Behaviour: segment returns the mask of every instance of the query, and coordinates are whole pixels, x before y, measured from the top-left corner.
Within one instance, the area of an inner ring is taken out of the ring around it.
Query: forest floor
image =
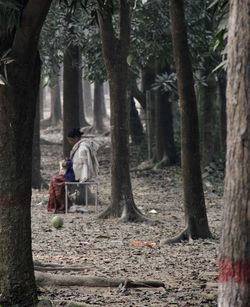
[[[83,306],[135,306],[139,307],[154,306],[217,306],[217,293],[216,280],[218,247],[221,223],[223,180],[223,172],[212,165],[203,173],[206,204],[210,228],[213,235],[213,239],[181,243],[163,246],[159,244],[162,239],[169,238],[179,233],[184,226],[183,192],[180,167],[174,166],[155,171],[151,170],[134,170],[142,161],[135,148],[131,147],[131,178],[135,203],[145,215],[162,223],[154,225],[129,223],[125,224],[116,219],[104,220],[98,220],[93,206],[89,206],[88,212],[63,215],[64,225],[61,229],[52,228],[51,221],[53,215],[47,212],[48,189],[44,189],[40,191],[33,190],[32,203],[32,224],[34,260],[43,263],[51,263],[65,265],[78,265],[85,269],[81,272],[69,272],[63,274],[94,276],[140,280],[157,280],[165,283],[166,288],[148,288],[128,289],[124,291],[120,288],[60,287],[44,287],[39,289],[40,298],[58,301],[53,306],[69,306],[68,302],[77,302]],[[99,188],[100,212],[110,203],[111,184],[110,171],[111,160],[110,141],[106,136],[106,144],[100,151],[98,157],[100,163]],[[58,144],[42,144],[42,176],[48,184],[52,175],[58,172],[58,162],[62,156],[62,146]],[[59,130],[45,129],[42,133],[42,138],[52,142],[60,143]],[[155,246],[132,246],[134,241],[154,241]]]

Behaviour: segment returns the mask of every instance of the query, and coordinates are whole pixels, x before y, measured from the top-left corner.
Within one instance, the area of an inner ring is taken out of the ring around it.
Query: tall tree
[[[93,112],[92,99],[91,86],[90,81],[86,80],[83,80],[83,87],[84,105],[85,109],[84,110],[86,114],[87,117],[91,117],[93,116]]]
[[[59,67],[54,69],[54,75],[51,81],[51,87],[50,85],[51,95],[51,110],[50,119],[50,124],[54,126],[58,124],[62,118],[61,105],[60,88],[59,71]]]
[[[139,114],[137,109],[136,106],[134,98],[131,95],[130,102],[130,107],[129,126],[129,130],[131,138],[132,143],[136,145],[138,145],[142,144],[145,140],[145,138],[143,128]]]
[[[83,93],[83,79],[82,64],[82,58],[80,53],[79,59],[79,63],[78,67],[79,71],[78,78],[79,96],[79,123],[80,127],[84,127],[89,125],[89,124],[86,119],[85,114],[85,101]]]
[[[68,157],[70,152],[71,147],[67,140],[67,134],[69,129],[80,126],[79,109],[79,61],[80,55],[78,46],[71,45],[65,50],[64,57],[63,84],[63,152],[65,157]]]
[[[245,307],[249,306],[250,300],[250,200],[249,196],[250,176],[250,123],[249,119],[250,113],[250,71],[249,67],[250,63],[250,0],[230,0],[230,10],[228,40],[228,69],[227,98],[227,138],[226,171],[224,197],[224,222],[220,248],[219,265],[219,292],[218,305],[221,307],[231,306],[238,307]]]
[[[223,73],[223,75],[219,78],[219,82],[220,110],[220,133],[221,149],[223,154],[223,158],[225,156],[226,148],[226,141],[227,131],[226,126],[227,128],[226,109],[226,78]]]
[[[174,90],[164,88],[164,91],[161,88],[156,90],[155,97],[155,143],[154,162],[156,163],[155,168],[159,168],[163,167],[167,165],[171,165],[175,164],[177,160],[177,156],[174,139],[173,119],[172,102],[170,98],[170,93]],[[169,65],[157,63],[156,70],[158,74],[157,79],[158,79],[160,74],[166,73],[167,75],[171,76],[170,72],[171,72]]]
[[[41,174],[41,160],[40,139],[40,95],[38,95],[35,118],[34,127],[33,137],[32,156],[32,188],[37,189],[41,189],[42,183],[43,182]],[[41,90],[41,86],[40,89],[38,90]]]
[[[196,100],[191,61],[189,52],[183,0],[170,0],[170,7],[171,29],[172,35],[174,56],[177,75],[178,91],[180,103],[181,121],[181,152],[182,172],[184,191],[184,204],[186,228],[175,240],[187,238],[197,239],[200,238],[207,238],[211,236],[208,224],[201,176],[200,163],[199,143],[198,118]]]
[[[43,120],[44,118],[44,103],[45,95],[43,86],[43,82],[42,78],[40,82],[39,95],[39,102],[40,106],[39,110],[40,116],[40,120]]]
[[[102,133],[104,130],[104,126],[102,105],[103,101],[102,102],[103,86],[103,82],[99,80],[96,80],[94,84],[94,95],[93,114],[93,124],[94,128],[97,133]]]
[[[99,9],[98,18],[99,20],[103,54],[108,75],[110,88],[111,116],[111,144],[112,148],[111,187],[111,205],[99,216],[105,218],[110,216],[119,217],[128,221],[136,221],[145,219],[141,213],[137,208],[134,201],[129,170],[129,149],[128,114],[129,108],[127,97],[127,89],[128,73],[127,58],[129,49],[130,35],[130,13],[129,2],[126,0],[119,0],[119,9],[118,7],[119,21],[118,26],[120,34],[116,35],[112,20],[112,1],[106,1]]]
[[[3,55],[7,50],[11,50],[8,55],[13,61],[6,66],[8,75],[4,74],[4,70],[1,66],[1,74],[7,79],[5,84],[0,86],[0,188],[0,294],[0,304],[5,307],[14,305],[23,306],[36,305],[37,297],[33,265],[31,245],[31,218],[30,213],[31,191],[31,163],[33,130],[37,98],[39,89],[40,71],[40,62],[37,48],[40,31],[52,0],[23,0],[14,2],[17,4],[14,11],[18,13],[17,23],[11,29],[1,26],[0,37],[0,54]],[[0,13],[4,15],[6,3],[2,2]],[[8,11],[5,17],[10,17]]]
[[[102,82],[101,91],[101,111],[103,118],[108,118],[108,116],[106,106],[105,92],[105,88],[106,86],[104,82]]]
[[[172,103],[169,98],[169,92],[162,93],[158,91],[155,106],[155,136],[156,140],[155,153],[154,159],[156,163],[155,168],[160,168],[164,166],[171,165],[175,164],[177,160],[177,155],[174,141],[173,118],[172,107]]]

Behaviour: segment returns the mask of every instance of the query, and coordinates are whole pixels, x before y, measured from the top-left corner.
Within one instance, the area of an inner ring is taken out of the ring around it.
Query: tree
[[[143,126],[141,122],[139,114],[136,107],[135,102],[133,97],[130,98],[130,103],[129,114],[130,112],[129,121],[129,131],[131,138],[132,143],[136,145],[138,145],[142,144],[145,140],[144,132],[143,130]]]
[[[227,84],[225,73],[223,73],[219,78],[219,84],[220,110],[220,135],[221,149],[224,154],[226,151],[226,140],[227,130],[226,107],[226,82]]]
[[[177,76],[178,89],[181,115],[181,151],[182,173],[184,192],[184,202],[186,229],[177,237],[173,240],[175,241],[186,238],[198,239],[199,238],[208,238],[211,236],[208,224],[201,176],[200,163],[199,143],[198,118],[191,61],[189,52],[185,20],[183,0],[170,0],[170,12],[173,47]]]
[[[155,129],[156,139],[155,154],[154,159],[156,163],[155,168],[160,168],[164,166],[167,166],[175,164],[177,160],[176,148],[175,147],[174,139],[173,122],[172,103],[169,98],[169,93],[165,92],[165,93],[158,92],[156,101],[155,106]]]
[[[68,157],[70,152],[71,147],[67,140],[67,134],[70,129],[76,127],[80,127],[79,116],[79,59],[80,55],[78,46],[70,45],[66,50],[64,56],[64,60],[63,81],[64,79],[63,88],[63,152],[65,157]]]
[[[83,80],[83,90],[84,102],[85,112],[88,117],[92,117],[93,115],[92,99],[91,90],[91,85],[89,81],[87,80]]]
[[[96,80],[94,84],[94,94],[93,113],[93,122],[94,130],[98,133],[102,133],[104,130],[104,123],[103,118],[104,118],[102,110],[102,106],[103,100],[102,102],[103,88],[103,82],[99,80]]]
[[[249,50],[250,44],[250,0],[231,0],[230,5],[228,38],[227,107],[227,138],[226,171],[224,197],[224,215],[219,260],[219,293],[218,304],[220,307],[233,306],[248,307],[250,300],[250,210],[249,196],[250,174],[250,145],[249,141],[250,129],[250,124],[249,120],[250,112],[249,104],[250,90],[250,72],[249,68],[250,58]]]
[[[112,216],[117,217],[121,216],[123,220],[132,221],[145,220],[145,218],[137,208],[134,201],[133,196],[129,171],[128,124],[128,106],[127,93],[128,73],[127,58],[129,49],[130,33],[130,10],[128,0],[120,0],[118,9],[119,19],[119,33],[117,37],[112,22],[112,15],[113,7],[111,1],[106,1],[102,7],[99,7],[98,16],[104,58],[109,80],[110,88],[111,120],[111,141],[112,153],[111,184],[111,205],[99,217],[106,218]]]
[[[53,80],[50,80],[51,100],[51,111],[50,118],[49,120],[51,125],[55,126],[62,120],[61,107],[60,87],[59,72],[60,71],[59,67],[55,67],[54,69],[54,73],[55,73],[52,79]]]
[[[41,189],[42,183],[44,183],[41,174],[41,160],[40,139],[40,95],[38,95],[37,102],[35,117],[34,128],[33,136],[32,157],[32,188],[37,189]],[[41,88],[40,86],[39,91],[40,93]]]
[[[85,116],[85,110],[84,105],[85,107],[85,102],[83,92],[83,81],[82,64],[82,58],[81,53],[79,58],[79,62],[78,71],[79,69],[78,78],[79,96],[79,121],[80,127],[90,126],[86,119]]]
[[[0,85],[0,174],[0,243],[1,247],[0,252],[0,304],[5,307],[14,305],[27,306],[37,303],[37,296],[34,276],[31,243],[31,220],[30,213],[31,191],[31,169],[32,141],[36,104],[39,90],[40,70],[40,62],[37,48],[40,31],[52,0],[24,0],[22,1],[11,1],[1,2],[1,8],[0,13],[9,18],[16,16],[17,22],[11,27],[6,28],[1,24],[0,41],[0,53],[2,58],[10,48],[8,55],[9,61],[5,62],[5,73],[2,65],[0,73],[5,80],[5,84]],[[6,20],[1,17],[1,21]]]

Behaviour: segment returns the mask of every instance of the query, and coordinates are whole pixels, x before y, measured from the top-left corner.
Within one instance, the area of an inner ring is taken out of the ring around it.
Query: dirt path
[[[184,306],[216,306],[216,290],[217,251],[221,220],[221,209],[222,179],[214,176],[211,178],[209,172],[205,176],[205,192],[209,223],[215,239],[183,243],[160,247],[160,240],[177,234],[182,228],[184,224],[184,216],[182,200],[182,189],[180,171],[180,167],[171,167],[157,172],[149,171],[131,172],[132,182],[135,201],[138,207],[147,215],[164,223],[153,226],[143,224],[123,224],[116,220],[108,220],[102,221],[97,219],[92,207],[88,213],[63,215],[64,227],[59,230],[52,227],[50,222],[52,215],[47,213],[47,190],[33,191],[32,212],[33,248],[35,260],[60,264],[77,264],[86,268],[81,274],[87,275],[141,280],[146,279],[163,281],[167,289],[130,289],[124,292],[120,289],[104,288],[40,288],[40,296],[55,300],[75,301],[81,303],[85,306]],[[110,149],[107,145],[99,154],[100,168],[100,192],[99,196],[103,209],[110,201]],[[52,174],[56,172],[58,167],[57,162],[61,155],[61,145],[42,145],[42,157],[43,175],[47,182]],[[156,243],[156,248],[131,246],[132,241],[152,241]],[[132,167],[139,162],[134,154],[132,158]],[[58,303],[57,306],[66,306]],[[153,208],[155,213],[150,213]],[[77,274],[76,271],[69,274]]]

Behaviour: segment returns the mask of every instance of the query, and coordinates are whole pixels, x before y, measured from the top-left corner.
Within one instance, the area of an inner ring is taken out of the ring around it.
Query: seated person
[[[59,164],[60,166],[59,175],[64,175],[64,177],[65,181],[70,182],[75,182],[75,176],[73,168],[73,161],[70,159],[64,159],[66,160],[62,160]]]
[[[97,145],[93,141],[84,139],[81,138],[83,134],[78,127],[70,130],[67,137],[68,141],[73,147],[70,153],[70,159],[66,159],[60,162],[60,170],[58,175],[52,177],[49,188],[49,192],[48,211],[56,213],[65,213],[65,182],[72,182],[76,181],[83,182],[97,176],[98,170],[98,162],[96,157],[96,153]]]

